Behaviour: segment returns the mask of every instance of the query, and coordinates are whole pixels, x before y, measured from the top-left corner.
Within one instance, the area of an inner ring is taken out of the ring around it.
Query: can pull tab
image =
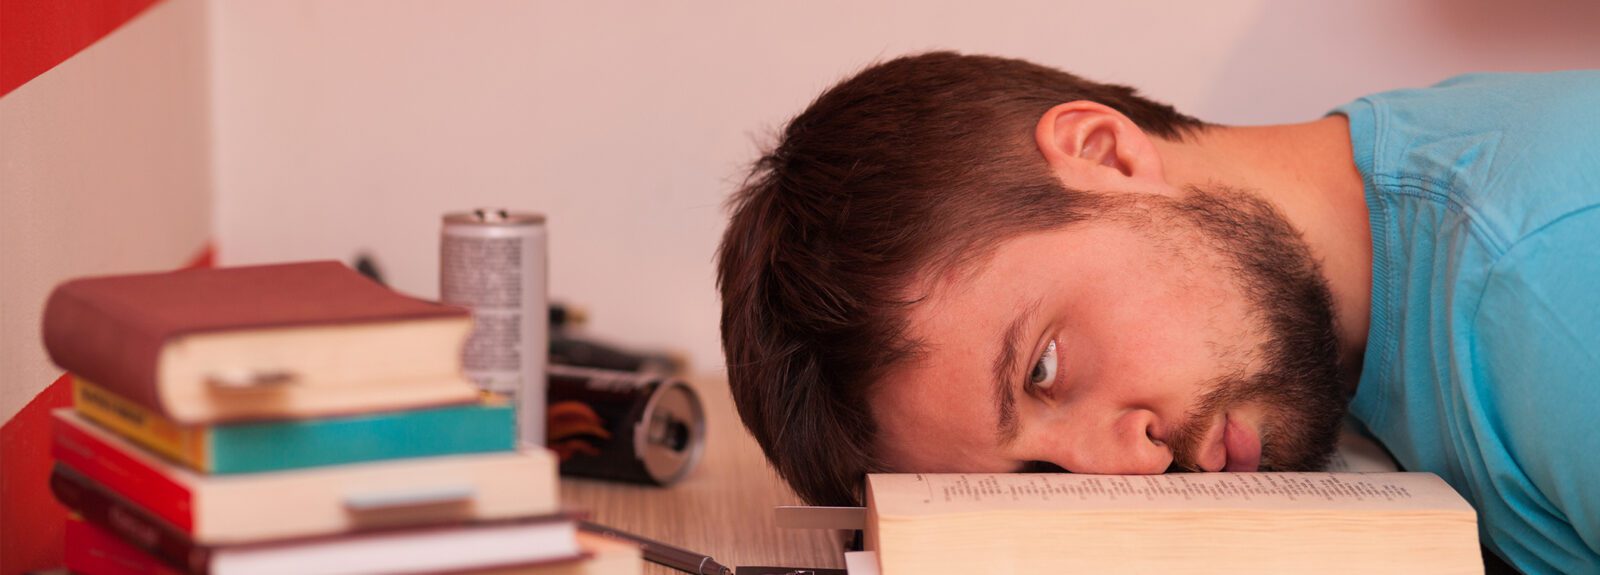
[[[477,220],[488,223],[503,222],[510,219],[509,212],[503,208],[478,208],[473,210],[473,214]]]

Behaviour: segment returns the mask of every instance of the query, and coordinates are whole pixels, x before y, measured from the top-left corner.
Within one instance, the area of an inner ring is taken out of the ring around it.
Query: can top
[[[705,443],[706,424],[703,407],[695,391],[681,380],[665,380],[648,399],[634,430],[634,451],[651,478],[663,486],[674,484],[685,476],[701,458]]]
[[[445,214],[443,222],[449,224],[504,226],[539,225],[545,223],[545,218],[543,214],[528,212],[511,212],[502,208],[478,208],[469,212]]]

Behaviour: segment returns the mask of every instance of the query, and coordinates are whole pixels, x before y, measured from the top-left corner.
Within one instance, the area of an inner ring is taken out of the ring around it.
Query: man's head
[[[733,199],[733,216],[718,255],[724,349],[740,415],[778,471],[806,500],[824,505],[854,502],[862,473],[878,471],[1012,471],[1034,460],[1085,473],[1159,473],[1171,467],[1201,470],[1316,467],[1328,456],[1342,411],[1329,292],[1304,242],[1269,203],[1219,185],[1177,186],[1166,181],[1157,142],[1182,140],[1208,128],[1127,88],[1089,82],[1062,72],[1016,60],[934,53],[881,63],[830,89],[792,120]]]

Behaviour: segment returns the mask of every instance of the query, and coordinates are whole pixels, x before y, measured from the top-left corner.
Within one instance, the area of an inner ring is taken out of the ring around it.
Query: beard
[[[1209,381],[1195,408],[1189,412],[1169,440],[1174,456],[1174,470],[1199,470],[1195,460],[1199,442],[1219,413],[1238,405],[1261,406],[1264,416],[1259,431],[1261,448],[1260,471],[1311,471],[1324,469],[1336,446],[1340,426],[1347,409],[1330,288],[1306,242],[1280,212],[1259,197],[1224,187],[1191,188],[1185,197],[1145,199],[1140,208],[1153,211],[1156,220],[1189,228],[1205,247],[1220,255],[1246,300],[1257,331],[1264,336],[1252,352],[1261,367],[1249,373],[1237,372]]]

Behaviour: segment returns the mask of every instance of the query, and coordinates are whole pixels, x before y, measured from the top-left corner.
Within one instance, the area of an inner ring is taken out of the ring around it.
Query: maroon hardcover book
[[[335,261],[311,262],[74,279],[57,287],[49,297],[43,316],[43,341],[51,358],[57,365],[159,413],[171,414],[162,400],[158,364],[164,347],[179,338],[196,334],[266,330],[277,328],[374,323],[445,318],[469,318],[467,310],[402,295],[378,284]]]
[[[179,530],[68,467],[58,462],[50,478],[50,486],[58,501],[78,514],[86,520],[114,533],[123,540],[178,568],[197,574],[205,573],[210,563],[211,548],[196,546]]]
[[[144,552],[97,525],[80,518],[69,517],[64,528],[65,566],[70,573],[78,575],[196,575],[173,567]]]

